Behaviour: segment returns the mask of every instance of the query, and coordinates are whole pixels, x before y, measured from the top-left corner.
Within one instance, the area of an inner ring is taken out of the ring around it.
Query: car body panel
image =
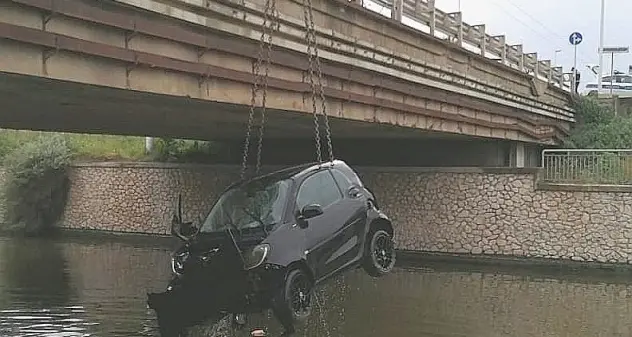
[[[266,238],[262,243],[267,243],[271,245],[271,249],[268,258],[266,262],[284,267],[288,266],[292,263],[298,261],[304,261],[306,257],[305,254],[306,249],[305,248],[306,232],[295,223],[287,223],[277,228],[274,234]],[[283,245],[283,249],[274,249],[278,245]]]

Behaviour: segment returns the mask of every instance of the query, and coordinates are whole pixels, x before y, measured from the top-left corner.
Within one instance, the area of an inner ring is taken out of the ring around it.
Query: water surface
[[[458,336],[485,337],[507,336],[518,337],[570,336],[575,337],[632,336],[632,280],[625,276],[613,277],[601,276],[545,275],[527,271],[476,270],[468,267],[435,267],[416,269],[400,268],[383,279],[372,279],[358,269],[328,283],[318,293],[321,306],[298,336],[339,336],[358,337],[377,336],[454,337]],[[145,308],[145,292],[162,290],[169,278],[169,247],[127,242],[105,242],[81,240],[23,240],[0,238],[0,336],[14,337],[21,336],[158,336],[153,313]],[[250,325],[254,327],[266,325],[273,336],[279,330],[277,324],[266,315],[251,318]],[[204,329],[198,329],[196,335],[206,335]],[[247,331],[235,336],[248,336]]]

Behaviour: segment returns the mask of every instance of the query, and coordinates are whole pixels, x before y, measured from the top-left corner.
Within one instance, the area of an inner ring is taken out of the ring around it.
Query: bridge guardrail
[[[547,149],[542,151],[541,165],[542,169],[540,180],[547,183],[570,184],[613,185],[632,185],[632,149]]]
[[[506,37],[502,35],[495,36],[486,34],[484,25],[470,25],[462,21],[462,12],[447,13],[435,8],[435,0],[355,0],[366,8],[370,2],[391,10],[391,18],[404,22],[404,18],[428,27],[430,35],[448,40],[464,48],[473,51],[468,46],[475,48],[478,53],[487,58],[492,59],[513,68],[532,75],[538,78],[566,91],[570,91],[570,77],[563,72],[563,68],[552,66],[551,60],[538,60],[537,53],[523,53],[523,45],[506,45]]]

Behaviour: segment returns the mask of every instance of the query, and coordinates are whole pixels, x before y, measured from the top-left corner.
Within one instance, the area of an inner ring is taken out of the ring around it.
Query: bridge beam
[[[191,137],[205,137],[197,123],[202,122],[218,125],[213,131],[225,138],[234,137],[250,102],[251,66],[258,44],[257,26],[260,8],[250,1],[230,2],[209,0],[204,4],[193,1],[168,0],[163,2],[130,0],[121,0],[105,4],[97,1],[57,0],[11,0],[0,16],[0,69],[9,80],[0,89],[4,102],[15,110],[44,115],[39,108],[79,118],[71,123],[84,122],[87,129],[94,129],[96,119],[114,129],[114,116],[128,122],[132,114],[145,117],[153,112],[157,128],[174,121],[191,123]],[[425,37],[422,33],[341,0],[314,2],[316,22],[327,22],[328,26],[318,26],[326,96],[332,117],[340,127],[354,130],[354,138],[372,132],[377,128],[405,133],[407,137],[437,133],[551,144],[556,143],[574,120],[572,112],[564,104],[564,92],[548,87],[540,97],[533,96],[526,74],[508,70],[445,42]],[[312,107],[307,101],[310,86],[304,81],[307,68],[300,3],[293,0],[280,0],[282,38],[275,38],[273,65],[270,73],[268,105],[278,118],[277,133],[302,132]],[[168,112],[164,106],[149,103],[133,105],[140,94],[174,97],[176,110]],[[119,111],[108,112],[103,108],[115,102],[108,96],[114,88],[129,91],[116,105],[129,107],[126,115]],[[5,127],[19,127],[32,120],[19,120],[21,115],[11,113],[1,117]],[[55,97],[45,94],[63,87],[68,83],[83,84]],[[137,132],[134,125],[119,124],[120,132]],[[16,98],[33,91],[34,86],[43,93],[20,100]],[[102,106],[87,105],[86,92]],[[14,80],[9,74],[28,75],[24,82]],[[59,125],[79,131],[81,125]],[[187,104],[198,107],[200,111],[191,111]],[[42,22],[42,12],[47,17],[46,26]],[[187,113],[190,121],[180,121]],[[32,78],[61,81],[37,81]]]

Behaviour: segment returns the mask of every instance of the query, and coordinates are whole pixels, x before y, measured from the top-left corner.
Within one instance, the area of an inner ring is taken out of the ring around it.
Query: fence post
[[[499,42],[501,46],[501,60],[502,64],[506,64],[507,58],[507,50],[506,39],[505,35],[500,35],[498,36],[493,36],[493,38],[497,39]]]
[[[402,21],[403,13],[403,1],[405,0],[392,0],[391,18],[396,21],[401,22]]]
[[[486,56],[486,41],[487,43],[486,34],[486,26],[485,24],[482,24],[478,25],[471,26],[481,34],[480,47],[480,52],[482,56]]]
[[[518,57],[518,66],[521,71],[524,71],[524,59],[523,48],[522,44],[517,44],[519,45],[512,45],[511,47],[515,49],[517,51]]]
[[[430,26],[430,34],[435,37],[436,23],[436,15],[435,0],[428,0],[428,6],[430,13],[429,28]]]

